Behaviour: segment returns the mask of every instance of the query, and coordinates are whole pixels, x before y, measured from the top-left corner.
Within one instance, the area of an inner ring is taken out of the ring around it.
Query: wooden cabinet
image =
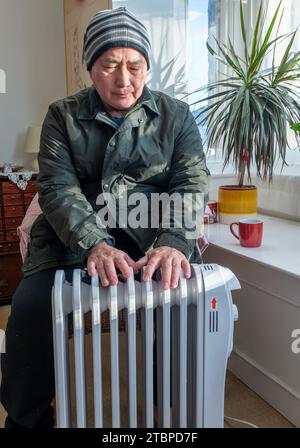
[[[35,174],[27,184],[26,190],[21,190],[16,184],[12,182],[6,177],[0,175],[0,305],[9,304],[12,296],[16,289],[22,277],[21,271],[22,261],[19,249],[19,239],[17,233],[17,228],[21,223],[28,207],[37,190]]]

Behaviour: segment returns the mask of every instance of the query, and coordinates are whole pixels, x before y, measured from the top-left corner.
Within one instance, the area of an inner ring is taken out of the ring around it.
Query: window
[[[186,95],[218,78],[222,71],[215,59],[209,53],[206,47],[206,42],[208,38],[213,42],[213,36],[225,43],[229,37],[242,56],[242,38],[240,28],[240,0],[154,0],[150,2],[143,0],[113,0],[113,8],[125,6],[139,17],[150,31],[152,42],[153,57],[148,83],[150,88],[164,91],[170,95],[193,103],[193,97]],[[281,25],[283,33],[293,31],[300,22],[300,15],[299,0],[284,0],[285,10]],[[256,17],[261,0],[243,0],[246,28],[252,36]],[[207,157],[208,166],[213,173],[221,173],[223,162],[221,150],[210,148]],[[300,150],[287,151],[287,161],[290,166],[284,168],[283,174],[298,173],[300,162]],[[278,0],[263,0],[267,13],[266,25],[278,4]],[[207,151],[205,127],[199,126],[205,150]],[[300,31],[294,45],[295,51],[300,49]],[[201,109],[199,105],[191,108],[195,117]],[[225,172],[233,173],[233,169],[229,166]],[[291,131],[291,146],[293,146],[293,132]],[[281,163],[275,170],[280,171]],[[201,107],[205,106],[204,102]]]
[[[213,36],[224,43],[228,42],[228,35],[239,53],[243,58],[243,42],[240,27],[240,0],[188,0],[188,37],[187,41],[188,71],[188,89],[190,93],[207,83],[220,78],[226,69],[223,65],[219,65],[217,61],[209,54],[206,48],[207,37],[211,45],[215,48]],[[278,34],[290,33],[296,29],[300,22],[300,15],[299,0],[283,0],[284,12]],[[289,130],[290,145],[294,150],[287,149],[286,159],[288,166],[284,167],[282,174],[299,174],[300,168],[300,152],[296,145],[293,131]],[[260,4],[260,0],[243,0],[244,15],[245,23],[248,35],[252,37],[256,19]],[[221,173],[223,164],[223,157],[220,149],[211,147],[207,153],[207,161],[212,173]],[[277,0],[264,0],[263,4],[266,10],[266,26],[268,26],[279,3]],[[277,60],[280,61],[286,47],[286,40],[283,45],[277,47]],[[294,51],[300,51],[300,31],[298,33],[293,46]],[[206,129],[202,126],[198,126],[206,149]],[[197,106],[192,107],[192,112],[196,115],[207,105],[202,102],[201,107]],[[275,174],[281,172],[281,162],[279,161],[274,169]],[[233,168],[229,165],[224,172],[233,173]],[[272,63],[272,53],[267,61],[266,68]]]
[[[300,19],[300,15],[299,0],[283,0],[284,13],[281,22],[279,31],[279,35],[288,34],[294,31],[299,27]],[[287,149],[287,155],[286,159],[289,166],[285,167],[282,172],[284,174],[300,175],[300,148],[297,148],[293,130],[289,130],[289,142],[292,150]],[[267,5],[267,24],[270,23],[271,18],[275,11],[277,2],[268,0]],[[287,40],[277,47],[276,63],[279,63],[281,58],[282,57],[288,41]],[[292,49],[295,52],[300,50],[300,30],[298,30]],[[280,172],[282,164],[278,163],[276,168],[276,172]],[[300,88],[300,81],[298,85]],[[271,61],[271,54],[270,59]]]
[[[215,60],[208,51],[206,45],[208,38],[212,35],[217,36],[218,29],[219,5],[218,1],[214,0],[188,0],[188,7],[187,48],[187,62],[189,103],[191,104],[191,111],[196,118],[207,105],[207,103],[193,105],[193,102],[200,98],[198,94],[191,94],[201,87],[215,80],[217,75],[217,66]],[[203,143],[207,156],[207,163],[212,172],[220,171],[222,167],[222,155],[220,151],[216,151],[211,148],[208,152],[206,141],[206,126],[199,124],[199,129]]]

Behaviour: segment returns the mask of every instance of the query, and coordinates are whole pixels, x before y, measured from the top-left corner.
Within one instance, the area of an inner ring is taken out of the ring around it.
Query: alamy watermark
[[[4,330],[0,329],[0,354],[3,353],[5,353],[5,334]]]
[[[300,329],[294,329],[291,334],[292,339],[294,339],[291,345],[291,349],[294,354],[299,354],[300,352]]]
[[[148,229],[156,229],[160,228],[167,229],[183,229],[185,238],[188,239],[195,239],[199,237],[200,229],[203,222],[204,198],[204,194],[200,193],[185,193],[181,194],[177,192],[170,194],[165,192],[161,193],[154,193],[146,194],[139,192],[128,191],[125,185],[120,185],[117,197],[111,193],[102,193],[97,197],[96,204],[101,207],[97,214],[97,225],[102,228],[116,228],[118,223],[119,227],[135,229],[139,228]]]

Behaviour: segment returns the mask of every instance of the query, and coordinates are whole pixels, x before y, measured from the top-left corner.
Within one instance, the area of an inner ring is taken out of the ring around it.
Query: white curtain
[[[299,0],[283,0],[282,5],[284,9],[284,13],[279,30],[280,35],[293,32],[299,27],[300,23],[300,4]],[[278,1],[270,0],[265,0],[267,3],[266,7],[267,9],[267,20],[266,25],[268,25],[278,5]],[[300,50],[300,33],[298,32],[295,40],[293,46],[293,50]],[[283,49],[285,44],[278,48],[278,58],[283,55],[284,49]]]
[[[187,0],[152,0],[148,1],[136,0],[113,0],[112,4],[113,8],[124,6],[141,20],[147,28],[151,37],[152,53],[151,68],[148,79],[147,85],[154,90],[160,90],[172,96],[181,97],[186,92],[187,80],[186,53],[187,31]]]
[[[242,37],[240,22],[240,0],[213,0],[215,3],[215,15],[210,25],[210,32],[209,41],[214,49],[217,50],[217,48],[212,37],[216,37],[218,41],[228,45],[230,39],[239,56],[244,60],[244,45]],[[249,37],[248,46],[250,44],[254,29],[256,16],[259,9],[260,0],[243,0],[243,8],[246,31]],[[222,64],[218,63],[213,59],[210,59],[210,82],[225,76],[226,77],[233,74],[231,70]]]
[[[240,0],[214,0],[216,4],[216,15],[215,20],[217,24],[211,28],[218,40],[227,44],[229,36],[234,47],[242,58],[244,57],[243,46],[240,23]],[[290,33],[298,28],[300,24],[300,0],[283,0],[284,15],[280,25],[279,34],[283,34]],[[246,30],[249,40],[248,45],[250,45],[261,0],[243,0],[243,6]],[[265,26],[265,30],[269,25],[279,3],[279,0],[263,0],[263,7],[266,15]],[[277,56],[276,61],[279,61],[283,55],[286,45],[286,40],[283,44],[278,46],[277,51]],[[300,49],[300,32],[298,32],[292,49],[295,51]],[[270,65],[272,60],[271,52],[267,60],[266,66]],[[277,30],[275,26],[273,33],[274,37]]]

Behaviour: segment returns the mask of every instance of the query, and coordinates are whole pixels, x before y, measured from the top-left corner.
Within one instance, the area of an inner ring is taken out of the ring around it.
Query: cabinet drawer
[[[24,196],[24,201],[26,205],[29,205],[34,197],[36,193],[32,192],[34,193],[25,193]]]
[[[37,192],[37,185],[36,180],[32,180],[28,182],[26,189],[26,193],[29,192],[35,192],[33,193]]]
[[[5,207],[4,208],[4,217],[23,217],[24,215],[24,211],[23,206],[7,206]]]
[[[20,194],[4,194],[3,197],[3,204],[4,206],[11,205],[21,205],[22,203],[22,195]]]
[[[10,230],[15,229],[19,226],[21,225],[23,218],[21,217],[17,218],[9,218],[4,220],[4,225],[6,230]]]
[[[9,241],[18,241],[19,239],[18,234],[17,236],[17,231],[15,230],[10,230],[6,232],[6,240]]]
[[[3,193],[20,193],[20,190],[17,185],[9,181],[4,181],[2,184],[2,189]]]
[[[0,245],[0,254],[14,252],[19,252],[19,243],[17,242],[1,242]],[[1,259],[1,263],[3,260],[4,259]]]

